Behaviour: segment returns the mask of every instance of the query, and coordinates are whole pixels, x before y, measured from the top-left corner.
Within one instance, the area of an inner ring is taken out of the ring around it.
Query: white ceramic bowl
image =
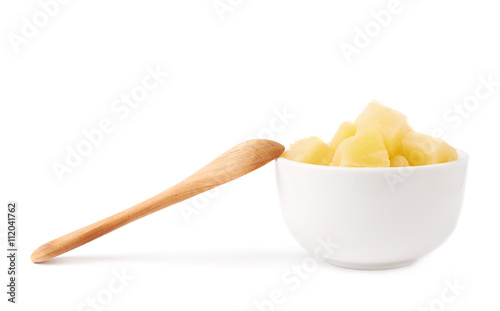
[[[465,152],[458,150],[459,160],[441,164],[403,168],[354,168],[319,166],[291,161],[280,157],[276,161],[277,182],[281,208],[286,225],[293,236],[302,246],[313,253],[318,246],[318,240],[327,238],[334,241],[338,246],[324,259],[333,264],[344,267],[359,269],[383,269],[400,267],[411,263],[439,247],[452,233],[458,222],[464,194],[468,156]]]

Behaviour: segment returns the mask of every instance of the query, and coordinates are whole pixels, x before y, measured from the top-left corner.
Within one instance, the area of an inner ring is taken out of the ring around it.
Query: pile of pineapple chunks
[[[457,150],[441,139],[424,134],[416,132],[409,126],[405,115],[381,104],[372,100],[354,122],[343,122],[328,145],[316,136],[300,139],[294,143],[283,153],[282,157],[299,162],[319,165],[347,167],[397,167],[426,165],[449,162],[457,159]]]

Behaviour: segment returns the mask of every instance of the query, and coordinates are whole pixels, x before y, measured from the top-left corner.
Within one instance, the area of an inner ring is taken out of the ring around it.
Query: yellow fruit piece
[[[403,114],[393,109],[387,107],[374,100],[367,105],[367,106],[357,118],[354,123],[356,126],[358,131],[374,127],[379,131],[381,135],[389,156],[392,157],[402,152],[401,140],[402,141],[409,129],[407,122],[407,117]]]
[[[346,139],[340,144],[335,153],[333,160],[330,164],[332,166],[357,167],[390,167],[390,162],[389,157],[381,136],[377,130],[373,128],[369,128],[362,131],[358,131],[354,136]]]
[[[408,160],[402,155],[398,154],[396,155],[390,159],[390,166],[393,167],[406,167],[410,166]]]
[[[441,139],[417,132],[408,132],[402,141],[403,154],[408,160],[409,164],[413,166],[443,163],[456,160],[458,158],[457,151],[451,146]]]
[[[314,136],[299,140],[294,143],[290,146],[289,150],[285,151],[281,156],[290,160],[304,163],[322,165],[328,165],[332,160],[334,152],[329,148],[327,144],[323,142],[320,138]]]
[[[332,150],[334,153],[338,147],[343,140],[350,137],[354,136],[356,133],[356,127],[353,123],[348,121],[349,122],[343,122],[339,127],[337,131],[329,144],[329,146]]]

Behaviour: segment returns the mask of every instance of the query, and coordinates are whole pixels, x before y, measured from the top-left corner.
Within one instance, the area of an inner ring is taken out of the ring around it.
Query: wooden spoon
[[[270,140],[262,139],[253,139],[240,144],[230,149],[191,176],[172,187],[142,202],[123,211],[58,238],[47,243],[36,249],[31,256],[31,260],[35,263],[40,263],[74,249],[136,220],[174,204],[221,185],[244,175],[258,168],[279,157],[285,149],[281,144]]]

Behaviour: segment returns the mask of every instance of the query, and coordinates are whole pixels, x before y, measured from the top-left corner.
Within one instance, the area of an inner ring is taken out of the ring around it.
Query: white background
[[[390,1],[230,1],[232,10],[219,15],[211,1],[68,1],[33,36],[18,46],[11,44],[12,33],[20,36],[25,21],[42,11],[37,1],[2,1],[0,5],[0,122],[1,138],[0,185],[2,254],[5,250],[6,201],[19,201],[19,282],[17,306],[6,302],[5,286],[1,292],[1,310],[80,310],[91,310],[87,298],[104,300],[106,310],[258,310],[253,302],[269,299],[271,291],[281,289],[287,298],[275,310],[415,310],[432,305],[445,287],[444,280],[457,280],[466,287],[445,310],[495,310],[499,308],[499,251],[498,140],[499,86],[484,100],[453,123],[442,116],[450,109],[459,109],[480,83],[480,76],[500,80],[499,5],[493,1],[457,1],[401,0],[398,13],[348,61],[340,48],[342,42],[353,45],[357,26],[362,30],[375,19],[369,12],[386,10]],[[272,163],[206,196],[162,210],[45,264],[32,264],[29,258],[33,249],[52,239],[138,203],[180,181],[231,146],[254,136],[270,137],[286,145],[296,139],[315,134],[328,141],[342,121],[353,120],[372,98],[407,114],[414,130],[429,133],[440,127],[451,145],[466,150],[471,156],[464,208],[457,230],[442,247],[409,267],[384,271],[355,271],[323,263],[293,290],[280,277],[310,255],[291,238],[280,216]],[[73,148],[84,139],[82,131],[95,129],[103,118],[111,118],[115,128],[60,182],[51,166],[54,161],[64,163],[68,145]],[[171,73],[123,120],[110,108],[113,102],[142,83],[147,66]],[[110,296],[108,286],[122,270],[133,279]],[[202,208],[187,224],[182,211],[191,208]],[[7,259],[2,255],[0,278],[5,284]],[[285,123],[278,121],[276,110],[293,115]]]

